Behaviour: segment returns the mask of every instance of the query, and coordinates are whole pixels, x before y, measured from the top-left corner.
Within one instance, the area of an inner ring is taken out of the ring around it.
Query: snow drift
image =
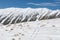
[[[59,18],[60,16],[60,10],[52,10],[45,8],[6,8],[4,9],[0,9],[0,23],[6,25],[7,24],[11,24],[23,22],[34,21],[38,21],[46,19]]]

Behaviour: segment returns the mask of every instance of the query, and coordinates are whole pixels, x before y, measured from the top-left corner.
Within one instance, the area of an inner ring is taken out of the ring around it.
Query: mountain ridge
[[[53,10],[46,8],[7,8],[3,9],[0,9],[0,23],[5,24],[3,25],[10,24],[11,24],[23,22],[34,21],[38,21],[46,19],[59,18],[60,18],[60,10]]]

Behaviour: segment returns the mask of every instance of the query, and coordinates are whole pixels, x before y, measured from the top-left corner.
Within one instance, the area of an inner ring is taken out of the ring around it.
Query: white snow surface
[[[7,24],[11,24],[23,22],[34,21],[38,21],[46,19],[59,18],[60,18],[60,10],[52,10],[45,8],[6,8],[4,9],[0,9],[0,23],[6,25]]]
[[[60,40],[60,10],[52,10],[45,8],[6,8],[4,9],[0,9],[0,40]],[[45,21],[45,19],[46,19],[46,20]],[[4,25],[3,26],[3,24],[4,24]]]
[[[4,25],[0,24],[0,40],[60,40],[60,18],[58,18],[54,19],[44,20],[39,21],[29,22],[25,22],[21,23],[13,24]]]

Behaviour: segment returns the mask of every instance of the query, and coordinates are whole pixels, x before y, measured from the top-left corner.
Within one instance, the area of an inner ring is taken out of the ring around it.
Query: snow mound
[[[6,25],[7,24],[11,24],[23,22],[34,21],[38,21],[46,19],[59,18],[60,18],[60,10],[52,10],[45,8],[6,8],[4,9],[0,9],[0,23]]]

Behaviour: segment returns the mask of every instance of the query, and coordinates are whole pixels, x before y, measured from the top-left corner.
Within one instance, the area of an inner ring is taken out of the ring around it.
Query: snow
[[[0,24],[0,40],[60,40],[60,18],[55,18],[57,19],[51,19],[38,21],[25,22],[21,23],[13,24],[4,25]]]
[[[0,9],[0,40],[60,40],[60,10],[52,10],[45,8],[6,8],[4,9]]]
[[[24,22],[34,21],[38,21],[46,19],[59,18],[60,16],[59,17],[60,13],[60,10],[52,10],[45,8],[6,8],[4,9],[0,9],[0,23],[4,25],[11,24],[19,23]]]

